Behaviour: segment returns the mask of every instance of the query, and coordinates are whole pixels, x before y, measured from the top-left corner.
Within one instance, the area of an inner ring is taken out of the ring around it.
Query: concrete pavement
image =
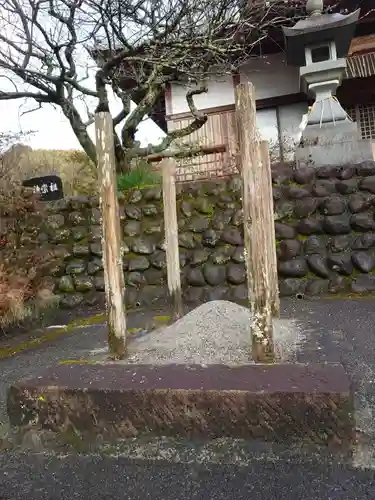
[[[80,326],[69,328],[54,339],[52,334],[50,339],[34,346],[31,342],[30,347],[11,357],[4,359],[0,359],[0,422],[6,421],[5,398],[7,389],[11,383],[22,378],[30,376],[45,368],[67,360],[77,360],[87,358],[91,352],[104,349],[106,345],[106,338],[107,334],[106,325],[103,321],[92,324],[88,321]],[[137,334],[138,330],[149,329],[153,326],[155,322],[167,321],[169,317],[167,312],[159,313],[155,311],[137,311],[127,314],[127,324],[132,336]],[[11,345],[16,350],[18,345],[24,345],[31,337],[23,334],[9,341],[0,343],[0,347]],[[32,336],[38,339],[38,334],[42,336],[43,332],[37,332]]]
[[[92,456],[38,456],[32,455],[16,456],[0,455],[0,497],[5,500],[114,500],[176,500],[247,500],[251,498],[259,500],[369,500],[375,497],[374,471],[364,471],[331,463],[325,463],[315,459],[304,462],[297,460],[268,460],[254,455],[251,464],[243,468],[233,465],[213,465],[134,462],[124,457]]]
[[[0,457],[0,498],[9,499],[101,499],[110,498],[133,499],[225,499],[230,498],[239,499],[252,497],[263,500],[280,499],[366,499],[375,497],[375,368],[375,301],[371,299],[346,300],[329,299],[306,301],[283,301],[282,316],[294,318],[306,332],[306,343],[299,355],[299,361],[321,361],[342,362],[348,371],[356,390],[356,410],[357,423],[364,439],[354,458],[354,468],[312,453],[307,457],[293,454],[291,450],[279,450],[272,454],[267,452],[259,453],[251,447],[240,466],[233,464],[213,464],[210,458],[203,464],[198,464],[191,453],[188,463],[175,464],[172,460],[165,461],[166,451],[153,449],[152,460],[141,443],[132,442],[132,446],[124,445],[121,450],[109,449],[102,453],[78,456],[70,453],[57,455],[53,453],[20,455],[3,453]],[[102,349],[105,344],[105,328],[102,324],[80,328],[51,343],[0,362],[2,399],[8,385],[21,377],[37,373],[40,368],[68,359],[84,359],[95,349]]]

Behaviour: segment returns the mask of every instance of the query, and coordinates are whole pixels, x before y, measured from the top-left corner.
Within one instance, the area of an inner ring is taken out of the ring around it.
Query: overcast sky
[[[31,100],[27,102],[21,100],[16,100],[12,101],[0,101],[0,131],[5,132],[11,131],[16,132],[23,130],[32,130],[37,132],[29,138],[28,144],[33,148],[54,149],[80,149],[80,146],[71,128],[69,123],[59,109],[56,109],[51,105],[44,104],[42,109],[22,115],[22,112],[28,109],[36,107],[35,101]],[[157,143],[163,135],[163,131],[149,119],[140,125],[139,129],[138,138],[143,144],[153,143]],[[119,109],[118,105],[113,98],[111,107],[114,113]],[[94,127],[90,126],[90,135],[94,140]]]

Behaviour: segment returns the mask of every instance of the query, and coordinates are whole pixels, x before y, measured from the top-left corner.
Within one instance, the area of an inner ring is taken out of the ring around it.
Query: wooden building
[[[279,39],[270,44],[265,44],[263,53],[251,59],[234,74],[230,74],[208,81],[208,92],[195,97],[196,106],[208,115],[208,120],[204,126],[186,139],[193,145],[215,146],[225,144],[227,151],[215,153],[186,161],[181,166],[178,171],[179,180],[186,181],[227,175],[236,170],[236,159],[237,143],[235,122],[234,91],[236,85],[247,80],[253,83],[256,91],[258,128],[262,137],[270,142],[273,160],[291,160],[301,131],[300,125],[309,105],[308,97],[300,91],[298,69],[286,66],[284,54],[282,50],[283,42],[281,35]],[[355,37],[352,42],[347,63],[347,70],[336,95],[353,120],[357,122],[362,138],[373,139],[375,157],[375,12],[370,9],[370,1],[346,0],[347,7],[350,11],[362,6],[361,17],[357,25]],[[159,125],[170,130],[186,126],[191,118],[185,96],[189,87],[182,82],[174,82],[168,88],[160,108],[153,117]]]

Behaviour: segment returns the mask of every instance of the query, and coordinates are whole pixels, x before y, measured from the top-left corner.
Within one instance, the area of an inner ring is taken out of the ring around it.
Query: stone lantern
[[[306,7],[309,17],[303,20],[298,21],[294,27],[283,27],[285,41],[287,64],[299,67],[300,85],[302,91],[315,100],[309,113],[306,127],[303,132],[300,144],[296,151],[296,163],[311,163],[317,167],[322,165],[333,164],[337,165],[372,159],[372,149],[371,142],[360,140],[357,124],[353,123],[335,96],[336,91],[342,80],[346,67],[346,60],[359,16],[360,9],[346,16],[338,13],[330,14],[323,14],[323,0],[308,0]]]

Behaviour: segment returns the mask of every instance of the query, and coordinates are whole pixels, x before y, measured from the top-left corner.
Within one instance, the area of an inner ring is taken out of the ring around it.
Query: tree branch
[[[142,121],[145,115],[147,115],[152,110],[161,94],[165,89],[165,81],[159,73],[159,68],[155,67],[146,82],[144,86],[146,90],[146,94],[136,107],[130,114],[126,120],[121,133],[123,147],[128,148],[132,146],[133,144],[136,132],[139,125]]]
[[[82,120],[80,115],[75,107],[72,102],[68,99],[64,98],[59,101],[59,104],[64,114],[68,119],[75,135],[83,149],[92,162],[96,165],[97,161],[96,154],[96,148],[87,131],[87,127]]]
[[[195,105],[194,100],[194,96],[207,92],[207,86],[203,83],[200,88],[188,91],[186,95],[186,99],[191,113],[194,118],[190,124],[180,129],[169,132],[159,145],[153,146],[151,147],[135,149],[129,153],[131,157],[147,157],[154,154],[158,154],[166,150],[171,145],[174,140],[187,136],[199,129],[207,122],[207,115],[199,111]],[[183,152],[181,156],[184,156]]]
[[[158,162],[165,158],[185,159],[202,155],[206,155],[218,153],[223,153],[227,151],[227,146],[224,144],[214,146],[202,146],[202,147],[170,151],[165,151],[161,153],[157,154],[151,154],[146,157],[147,161],[152,163],[154,162]]]
[[[55,102],[50,95],[43,94],[39,93],[27,92],[10,92],[0,91],[0,100],[12,100],[29,98],[33,99],[38,102],[52,103]]]
[[[68,120],[79,142],[91,160],[96,163],[95,145],[87,133],[87,126],[92,123],[95,106],[89,110],[90,98],[97,99],[96,111],[109,111],[108,84],[120,99],[123,108],[113,119],[113,126],[123,125],[121,134],[114,133],[117,168],[124,170],[131,168],[131,159],[137,156],[159,155],[182,157],[197,154],[191,150],[171,151],[172,143],[195,132],[205,125],[207,118],[195,105],[194,97],[208,90],[200,83],[237,69],[253,55],[254,48],[268,38],[270,30],[283,24],[289,24],[304,12],[305,0],[296,0],[291,3],[280,0],[268,2],[260,1],[246,1],[246,5],[230,0],[152,0],[140,0],[1,0],[0,19],[0,71],[18,84],[19,79],[24,86],[12,89],[12,92],[0,91],[0,100],[30,98],[39,103],[51,103],[59,106]],[[159,145],[140,148],[136,145],[135,136],[137,129],[146,116],[152,116],[165,89],[166,82],[187,81],[197,82],[198,88],[187,92],[186,98],[192,117],[191,123],[179,130],[170,131]],[[83,121],[76,105],[76,99],[87,103],[88,122]],[[88,57],[92,59],[95,88],[84,82],[89,73]],[[131,100],[137,102],[134,110],[130,111]],[[104,47],[92,46],[100,42]]]

